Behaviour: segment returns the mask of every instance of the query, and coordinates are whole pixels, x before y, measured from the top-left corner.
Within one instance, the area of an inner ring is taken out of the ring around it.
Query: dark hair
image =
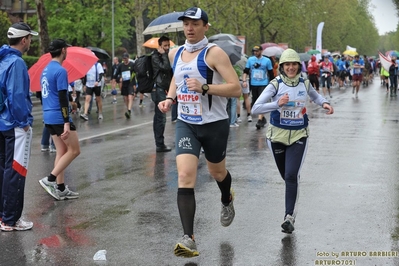
[[[162,35],[164,36],[162,36],[158,39],[158,43],[160,47],[162,44],[162,42],[169,41],[171,40],[166,36]]]
[[[61,55],[62,49],[60,49],[58,50],[49,52],[52,58],[53,58],[57,57]]]
[[[27,37],[28,35],[27,36],[16,38],[9,38],[8,41],[10,46],[16,45],[20,43],[21,42],[23,38]]]

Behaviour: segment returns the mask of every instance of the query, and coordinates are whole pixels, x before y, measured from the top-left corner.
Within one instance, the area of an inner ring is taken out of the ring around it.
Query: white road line
[[[82,141],[91,139],[104,136],[107,135],[116,133],[122,131],[126,130],[140,127],[146,125],[154,123],[152,122],[154,121],[150,121],[148,122],[147,122],[131,126],[123,128],[122,128],[115,130],[109,131],[99,134],[93,135],[88,137],[80,138],[79,139],[80,143]]]

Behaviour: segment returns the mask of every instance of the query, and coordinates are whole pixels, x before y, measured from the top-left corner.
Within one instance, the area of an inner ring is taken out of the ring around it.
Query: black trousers
[[[151,93],[151,97],[153,102],[154,102],[155,106],[153,122],[153,129],[155,141],[155,143],[157,147],[161,147],[165,145],[164,142],[164,135],[166,120],[166,114],[161,112],[158,107],[159,102],[160,102],[166,99],[166,93],[165,89],[159,87],[155,87]]]

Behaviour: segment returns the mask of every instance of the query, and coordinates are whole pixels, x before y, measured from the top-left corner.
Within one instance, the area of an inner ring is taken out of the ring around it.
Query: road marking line
[[[150,122],[147,122],[136,125],[131,126],[110,131],[99,134],[93,135],[88,137],[80,138],[79,137],[79,142],[86,140],[92,139],[95,138],[100,137],[111,134],[126,130],[135,128],[140,127],[144,125],[151,124],[154,122],[152,121],[148,121]]]

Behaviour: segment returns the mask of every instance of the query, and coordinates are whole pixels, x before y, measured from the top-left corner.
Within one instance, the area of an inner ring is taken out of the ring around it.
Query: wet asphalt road
[[[24,217],[34,222],[34,228],[26,232],[0,232],[0,265],[238,265],[361,265],[399,265],[399,183],[398,179],[399,167],[399,99],[387,96],[377,77],[372,85],[361,90],[357,100],[351,92],[351,88],[333,90],[334,115],[326,116],[325,111],[313,104],[309,105],[311,135],[307,157],[301,173],[300,197],[295,232],[286,236],[280,229],[284,213],[284,185],[265,142],[266,129],[256,130],[255,123],[242,122],[239,128],[232,128],[228,148],[227,166],[232,175],[236,197],[235,202],[236,218],[230,227],[224,228],[219,224],[220,196],[216,182],[208,175],[203,155],[200,160],[196,191],[197,209],[195,223],[196,242],[201,256],[189,259],[174,257],[172,250],[182,231],[176,203],[177,177],[174,152],[156,154],[152,129],[153,103],[146,97],[144,109],[135,101],[132,120],[126,120],[123,115],[124,110],[120,97],[117,105],[112,105],[109,96],[104,101],[104,121],[98,121],[93,113],[87,123],[75,118],[81,145],[81,154],[66,170],[66,184],[81,194],[78,200],[56,201],[41,188],[37,181],[52,170],[54,154],[40,152],[41,124],[41,107],[36,104],[34,108],[35,121],[31,160],[26,184]],[[174,145],[174,125],[170,123],[169,115],[165,134],[167,145]],[[107,262],[94,262],[93,257],[98,250],[107,250]]]

